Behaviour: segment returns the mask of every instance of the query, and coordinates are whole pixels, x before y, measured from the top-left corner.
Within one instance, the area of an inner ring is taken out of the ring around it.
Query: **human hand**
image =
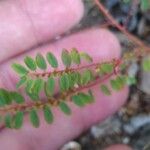
[[[108,60],[112,58],[118,58],[120,55],[120,46],[115,36],[107,30],[101,29],[91,29],[74,34],[57,41],[58,42],[47,42],[55,37],[67,31],[80,20],[83,14],[83,5],[81,0],[30,0],[14,0],[12,1],[6,0],[0,2],[0,48],[1,52],[0,59],[0,68],[1,72],[0,79],[0,87],[4,87],[10,89],[14,89],[17,79],[9,66],[14,60],[21,61],[24,55],[34,56],[38,51],[45,53],[50,50],[53,50],[55,55],[59,56],[63,47],[69,49],[75,47],[80,50],[86,50],[94,59],[94,61]],[[124,103],[126,99],[128,90],[124,89],[118,93],[114,93],[110,96],[106,96],[101,93],[98,86],[92,87],[96,98],[96,102],[84,108],[78,108],[72,104],[69,104],[72,109],[72,115],[68,117],[61,113],[60,113],[58,109],[54,109],[55,120],[52,125],[47,125],[44,121],[42,114],[40,114],[41,118],[41,123],[40,128],[36,129],[31,126],[28,120],[28,117],[25,118],[24,126],[19,130],[2,129],[0,135],[0,140],[1,150],[23,150],[54,150],[59,148],[67,141],[78,136],[82,132],[88,128],[93,124],[104,119],[119,109]],[[110,149],[113,150],[117,150],[117,147]],[[42,44],[40,47],[38,43]],[[119,149],[123,149],[123,147]]]

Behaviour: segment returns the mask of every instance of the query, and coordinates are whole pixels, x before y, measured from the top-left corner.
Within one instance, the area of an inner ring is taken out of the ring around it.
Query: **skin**
[[[60,60],[60,55],[62,48],[72,49],[74,46],[80,50],[88,52],[93,57],[95,62],[97,62],[114,58],[119,58],[120,54],[120,44],[114,35],[107,30],[95,28],[84,31],[67,36],[57,41],[52,42],[55,37],[66,32],[79,22],[83,15],[84,10],[83,5],[81,0],[33,0],[7,0],[3,1],[0,1],[0,53],[1,51],[0,60],[0,68],[1,72],[0,81],[0,87],[9,88],[7,89],[13,90],[18,78],[17,78],[15,73],[11,70],[10,65],[15,61],[22,63],[24,55],[34,56],[39,51],[43,54],[51,50],[58,58]],[[53,108],[55,119],[54,123],[51,126],[45,123],[42,112],[39,113],[41,123],[40,128],[36,129],[31,126],[28,116],[25,116],[23,127],[19,130],[14,130],[4,129],[0,131],[0,141],[1,149],[9,150],[11,147],[11,150],[55,150],[60,148],[66,142],[78,136],[92,125],[103,120],[114,113],[125,103],[129,89],[126,88],[119,92],[112,93],[112,96],[106,96],[99,91],[99,86],[95,86],[92,88],[95,98],[95,103],[81,109],[71,103],[69,103],[72,110],[72,115],[68,117],[61,113],[57,108]],[[120,146],[119,148],[114,146],[105,150],[131,150],[126,146]],[[62,68],[62,65],[60,61],[60,68]]]

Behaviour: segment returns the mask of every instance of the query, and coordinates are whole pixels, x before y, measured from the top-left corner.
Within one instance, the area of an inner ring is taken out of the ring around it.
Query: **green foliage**
[[[49,106],[46,105],[43,109],[44,116],[45,120],[48,124],[51,124],[53,121],[53,115],[51,110]]]
[[[15,114],[15,115],[13,119],[13,124],[14,122],[13,128],[18,129],[20,129],[22,127],[23,123],[23,119],[24,115],[23,112],[19,111]]]
[[[43,56],[41,55],[43,54],[38,53],[36,56],[36,63],[39,68],[43,70],[46,70],[47,66],[46,62]]]
[[[125,85],[126,80],[124,76],[117,76],[116,78],[110,81],[112,89],[116,90],[117,91],[121,90]]]
[[[49,63],[53,68],[57,68],[58,66],[58,62],[55,56],[50,52],[48,52],[46,56],[47,59]]]
[[[27,79],[27,77],[26,76],[22,76],[20,79],[20,80],[16,85],[17,90],[19,88],[24,84],[26,83]]]
[[[32,124],[35,128],[38,128],[40,124],[40,121],[37,113],[36,110],[32,109],[29,113],[30,113],[30,120]]]
[[[60,108],[62,112],[63,112],[67,115],[70,115],[71,113],[71,111],[69,107],[65,102],[61,101],[59,105]]]
[[[45,81],[45,87],[44,85],[45,88],[44,89],[47,96],[47,97],[51,97],[54,93],[55,83],[55,81],[53,77],[49,77],[47,81],[46,83]]]
[[[81,61],[80,55],[77,50],[78,49],[73,48],[70,55],[71,55],[72,62],[78,65],[82,62]]]
[[[103,74],[113,73],[112,72],[114,68],[113,64],[109,63],[104,63],[100,65],[100,72],[99,70],[100,74],[104,75]]]
[[[13,119],[11,115],[10,114],[6,114],[5,119],[4,117],[5,126],[8,128],[12,128],[12,119]]]
[[[31,57],[27,56],[26,56],[24,60],[24,61],[26,65],[30,70],[35,71],[36,69],[36,63],[35,62]]]
[[[28,72],[28,70],[26,68],[19,64],[14,63],[13,65],[12,63],[12,67],[16,73],[17,73],[21,76],[23,76],[27,74]]]
[[[67,91],[69,89],[70,85],[69,81],[69,77],[67,73],[64,73],[60,78],[59,82],[60,86],[60,90],[63,91]]]
[[[62,52],[61,57],[63,63],[66,67],[70,67],[71,63],[71,56],[67,50],[65,48]]]
[[[87,61],[88,62],[92,62],[93,61],[92,57],[88,55],[88,54],[84,52],[80,52],[80,57]]]
[[[111,92],[107,85],[102,84],[100,87],[101,91],[106,95],[111,95]]]
[[[16,103],[21,104],[25,102],[25,100],[23,96],[17,92],[10,92],[10,95],[11,97]]]
[[[61,60],[64,66],[61,70],[58,69],[59,65],[57,58],[53,54],[52,52],[48,52],[45,57],[39,53],[33,58],[27,55],[24,59],[24,66],[16,63],[12,65],[13,70],[18,73],[20,78],[16,86],[16,91],[11,91],[1,88],[0,89],[0,111],[4,111],[4,118],[2,115],[2,120],[8,128],[20,129],[22,127],[25,113],[29,115],[30,121],[32,125],[36,128],[40,126],[40,120],[38,115],[38,111],[42,110],[45,121],[49,124],[53,123],[54,117],[52,110],[53,107],[56,106],[66,115],[70,115],[72,112],[70,107],[66,101],[69,100],[79,107],[83,107],[94,102],[94,96],[92,90],[88,90],[94,85],[99,84],[101,93],[102,92],[109,97],[113,91],[113,90],[118,91],[124,88],[125,85],[131,85],[136,84],[136,78],[126,74],[126,70],[127,64],[123,63],[115,68],[116,64],[115,60],[107,62],[88,64],[84,66],[79,66],[83,60],[87,63],[91,63],[93,61],[92,57],[88,54],[84,52],[80,52],[74,48],[69,51],[64,49],[61,54]],[[150,59],[147,58],[143,60],[142,66],[145,71],[150,71]],[[103,84],[104,79],[108,79],[111,75],[115,76],[110,80],[108,85]],[[120,69],[124,74],[119,75],[116,69]],[[49,70],[47,63],[51,66]],[[26,97],[22,96],[26,94]],[[24,99],[27,97],[27,100]]]
[[[7,105],[10,105],[12,102],[12,98],[11,100],[10,94],[7,90],[3,89],[0,89],[0,107]]]
[[[81,85],[85,85],[91,81],[92,79],[93,81],[93,77],[94,78],[91,70],[88,69],[84,71],[81,76],[81,82],[80,80]]]

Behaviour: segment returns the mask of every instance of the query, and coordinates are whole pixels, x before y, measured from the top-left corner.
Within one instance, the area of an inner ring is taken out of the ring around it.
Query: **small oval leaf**
[[[12,63],[12,66],[13,70],[21,76],[23,76],[27,74],[28,72],[28,70],[23,66],[19,64],[14,63],[13,65]]]
[[[102,84],[100,87],[101,91],[106,95],[111,95],[111,91],[109,89],[106,85]]]
[[[67,115],[70,115],[71,114],[71,110],[68,105],[64,102],[60,102],[59,106],[62,112],[63,112]]]
[[[39,118],[37,113],[33,108],[30,112],[30,120],[32,124],[35,128],[38,128],[40,124]]]
[[[43,56],[41,55],[43,54],[38,53],[36,56],[36,63],[39,68],[43,70],[46,70],[47,66],[46,62]]]
[[[31,57],[27,56],[24,58],[24,61],[26,65],[30,70],[35,71],[36,69],[36,63],[35,62]]]
[[[70,53],[72,61],[72,62],[78,65],[80,64],[81,60],[80,59],[80,55],[77,50],[78,49],[73,48],[71,51],[71,55]]]
[[[46,56],[47,59],[49,63],[53,68],[57,68],[58,66],[58,62],[55,56],[50,52],[48,52]]]
[[[17,92],[10,92],[10,95],[13,100],[17,103],[20,104],[24,103],[25,100],[23,96]]]
[[[22,114],[24,113],[20,111],[16,113],[13,119],[14,125],[12,126],[16,129],[20,129],[22,127],[24,114]]]
[[[53,119],[53,115],[51,109],[47,106],[46,105],[43,109],[44,116],[45,120],[48,124],[51,124],[52,123],[54,118]]]
[[[51,97],[54,93],[55,85],[55,81],[53,77],[49,77],[47,81],[46,80],[44,88],[45,90],[45,94],[48,96],[46,97]]]
[[[66,73],[64,73],[60,78],[59,82],[60,86],[60,90],[63,91],[67,91],[68,90],[70,86],[68,74]]]
[[[64,49],[63,50],[61,56],[62,61],[63,63],[66,67],[70,67],[71,63],[71,57],[68,51]]]

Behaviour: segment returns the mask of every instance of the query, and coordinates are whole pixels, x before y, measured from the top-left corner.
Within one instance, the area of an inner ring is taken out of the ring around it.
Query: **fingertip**
[[[131,147],[130,147],[126,145],[118,144],[119,145],[114,145],[109,147],[103,150],[132,150]]]

